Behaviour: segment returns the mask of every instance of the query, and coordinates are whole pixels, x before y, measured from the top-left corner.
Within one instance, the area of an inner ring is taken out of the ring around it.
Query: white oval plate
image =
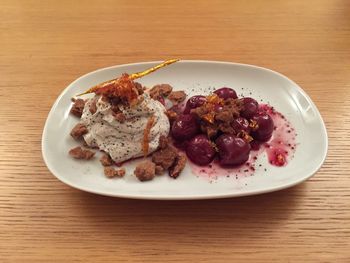
[[[287,166],[282,168],[270,166],[267,162],[267,158],[263,155],[259,157],[259,162],[269,169],[267,173],[257,169],[254,176],[242,177],[235,179],[224,177],[213,181],[197,176],[191,172],[191,168],[189,164],[176,181],[168,176],[160,176],[151,181],[142,183],[137,180],[132,174],[135,165],[135,161],[126,164],[127,174],[123,179],[108,179],[103,174],[103,168],[96,157],[93,161],[81,161],[72,159],[68,155],[68,151],[78,144],[69,135],[72,128],[77,122],[77,118],[70,115],[71,98],[75,95],[98,83],[115,78],[125,72],[130,73],[141,71],[159,62],[152,62],[139,63],[115,66],[98,70],[87,74],[77,79],[66,88],[55,102],[48,116],[42,136],[42,149],[43,157],[49,170],[61,181],[75,188],[89,192],[109,196],[144,199],[199,199],[233,197],[264,193],[278,190],[293,186],[309,178],[320,168],[326,157],[328,145],[326,128],[318,110],[306,93],[295,83],[284,76],[271,70],[255,66],[225,62],[205,61],[181,61],[147,76],[139,80],[143,85],[150,86],[161,83],[168,83],[173,86],[175,90],[184,90],[190,95],[209,94],[208,88],[227,86],[234,88],[240,94],[257,98],[269,103],[286,116],[296,129],[298,145],[294,157]]]

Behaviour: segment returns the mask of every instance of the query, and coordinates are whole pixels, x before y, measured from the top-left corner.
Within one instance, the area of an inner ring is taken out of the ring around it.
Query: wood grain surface
[[[280,262],[350,262],[350,1],[344,0],[276,1],[181,1],[140,1],[34,1],[2,0],[0,6],[0,262]],[[265,195],[231,199],[199,201],[143,201],[103,197],[75,190],[58,181],[46,168],[41,155],[41,135],[47,115],[55,99],[68,84],[81,75],[99,68],[124,63],[166,59],[172,57],[231,61],[259,65],[276,70],[288,76],[304,88],[318,107],[326,123],[329,135],[329,150],[327,160],[319,172],[310,180],[293,188]]]

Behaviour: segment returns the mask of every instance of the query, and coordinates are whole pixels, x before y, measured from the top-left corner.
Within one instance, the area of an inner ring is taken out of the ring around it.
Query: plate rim
[[[46,119],[42,134],[41,143],[41,151],[44,162],[48,169],[58,180],[71,187],[82,191],[105,196],[123,198],[145,200],[195,200],[210,199],[229,198],[245,196],[258,195],[290,188],[309,179],[319,171],[327,158],[329,143],[327,129],[324,121],[317,107],[310,97],[298,84],[281,73],[271,69],[255,65],[234,62],[205,60],[181,60],[176,64],[187,63],[197,63],[224,64],[234,66],[241,66],[266,71],[276,75],[293,84],[293,85],[313,107],[322,127],[322,132],[324,135],[324,145],[323,154],[320,162],[314,170],[301,178],[280,186],[261,190],[251,190],[246,192],[215,194],[207,194],[175,195],[156,195],[152,194],[148,195],[141,194],[112,194],[106,193],[96,190],[86,188],[67,181],[64,177],[60,176],[53,165],[51,165],[47,158],[47,152],[45,148],[45,139],[48,135],[48,123],[56,109],[61,99],[74,84],[84,78],[102,71],[137,65],[143,65],[156,64],[163,61],[150,61],[129,63],[110,66],[98,69],[87,73],[79,77],[66,86],[65,88],[56,99],[49,112]]]

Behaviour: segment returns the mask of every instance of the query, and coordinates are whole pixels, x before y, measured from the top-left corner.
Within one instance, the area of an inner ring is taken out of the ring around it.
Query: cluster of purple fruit
[[[176,142],[182,143],[185,142],[185,148],[188,158],[196,164],[202,166],[210,164],[217,156],[220,165],[225,166],[236,166],[244,163],[248,160],[251,149],[251,143],[237,136],[242,132],[252,137],[255,142],[263,142],[267,141],[271,138],[274,128],[274,124],[272,119],[266,112],[259,110],[258,102],[252,98],[246,97],[240,99],[242,102],[242,109],[240,112],[240,117],[236,118],[231,124],[235,134],[222,133],[214,138],[208,138],[206,134],[201,133],[200,124],[201,120],[194,114],[190,111],[205,104],[208,98],[200,95],[189,98],[187,102],[184,110],[173,123],[171,129],[171,133]],[[234,99],[238,98],[236,92],[230,88],[225,87],[214,91],[217,96],[225,100],[230,98]],[[223,108],[218,104],[214,111],[219,112]]]

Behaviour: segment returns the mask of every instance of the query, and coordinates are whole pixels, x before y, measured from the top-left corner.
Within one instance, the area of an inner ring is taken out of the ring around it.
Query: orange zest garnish
[[[206,114],[202,116],[202,119],[209,123],[213,124],[215,121],[215,107],[223,105],[224,100],[219,97],[215,94],[213,94],[206,97],[207,99],[206,103],[203,105],[205,108],[207,112]]]
[[[259,127],[259,126],[257,122],[258,121],[252,120],[250,120],[249,127],[254,131],[258,129]]]
[[[281,154],[277,154],[276,159],[277,159],[277,163],[280,165],[284,165],[285,163],[285,159],[283,155]]]
[[[215,113],[214,112],[210,112],[202,116],[202,119],[209,123],[213,124],[214,122]]]
[[[149,150],[149,136],[151,129],[153,126],[155,122],[155,118],[153,114],[148,120],[144,131],[143,137],[142,146],[144,156],[145,158],[148,154]]]
[[[243,131],[242,131],[240,132],[239,132],[237,136],[241,138],[247,142],[249,143],[254,140],[253,139],[247,132]]]
[[[215,94],[211,94],[213,95],[210,95],[206,97],[207,99],[207,103],[214,105],[223,105],[224,100],[217,95]]]

